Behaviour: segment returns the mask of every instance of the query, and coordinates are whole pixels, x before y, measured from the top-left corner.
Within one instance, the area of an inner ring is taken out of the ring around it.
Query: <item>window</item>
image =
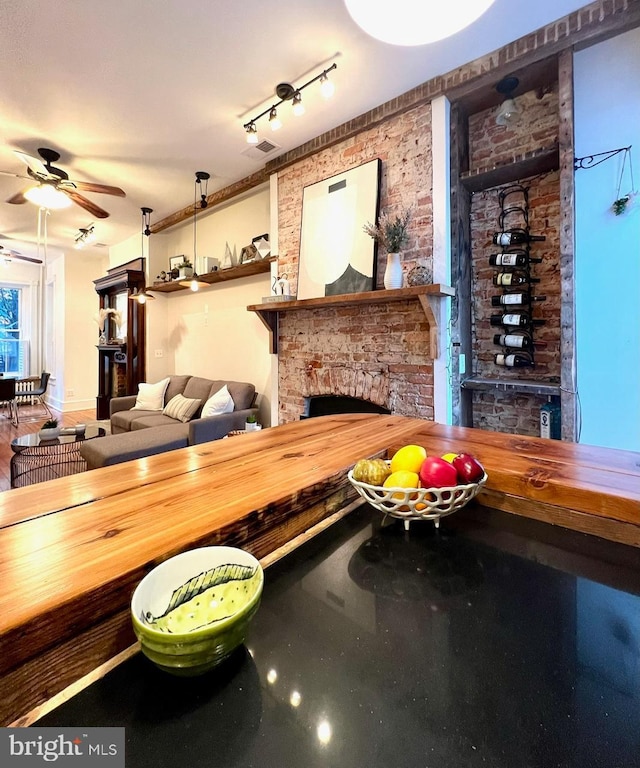
[[[14,286],[0,284],[0,374],[21,378],[28,375],[29,363],[29,343],[25,333],[24,324],[24,297],[23,288]]]

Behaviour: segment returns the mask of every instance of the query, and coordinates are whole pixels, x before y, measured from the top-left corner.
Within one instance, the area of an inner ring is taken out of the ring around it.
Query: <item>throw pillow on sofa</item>
[[[232,412],[236,406],[228,390],[227,385],[225,385],[208,399],[202,409],[201,418]]]
[[[180,421],[184,423],[188,422],[196,412],[201,404],[201,400],[195,399],[187,398],[180,394],[176,394],[167,404],[163,410],[163,414]]]
[[[142,383],[138,384],[138,393],[135,404],[132,409],[154,411],[162,411],[164,406],[164,396],[170,380],[168,377],[154,384]]]

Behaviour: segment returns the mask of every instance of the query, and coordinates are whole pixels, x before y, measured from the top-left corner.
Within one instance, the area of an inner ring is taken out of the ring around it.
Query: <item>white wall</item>
[[[268,333],[257,315],[246,310],[247,305],[257,303],[270,294],[270,273],[214,284],[195,293],[187,290],[167,294],[155,293],[157,300],[147,303],[147,381],[155,381],[171,373],[199,375],[208,378],[253,382],[259,395],[260,420],[266,427],[271,424],[272,375]],[[233,203],[197,213],[197,255],[213,257],[222,261],[226,243],[239,254],[243,246],[249,245],[253,237],[269,232],[269,188],[265,186]],[[193,260],[193,220],[149,238],[148,287],[162,270],[167,270],[171,256],[184,255]]]
[[[577,378],[582,420],[580,442],[640,451],[640,210],[638,206],[624,215],[616,216],[610,210],[616,195],[623,154],[594,167],[575,172],[576,206],[576,290]],[[636,189],[640,184],[640,28],[574,54],[575,100],[575,151],[578,158],[631,145]],[[630,192],[630,178],[626,172],[620,193]]]
[[[98,362],[96,346],[99,330],[94,318],[98,309],[98,298],[93,281],[104,275],[107,268],[107,255],[71,250],[48,261],[45,283],[45,307],[50,319],[46,323],[46,346],[45,365],[51,374],[46,400],[55,408],[64,412],[95,407],[98,382]]]

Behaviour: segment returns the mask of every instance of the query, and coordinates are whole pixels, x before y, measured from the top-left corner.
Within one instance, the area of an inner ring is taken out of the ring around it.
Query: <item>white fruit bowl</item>
[[[460,509],[476,496],[488,478],[486,471],[479,482],[438,488],[419,489],[396,488],[371,485],[354,479],[352,469],[348,474],[348,479],[364,500],[383,513],[405,520],[405,529],[411,520],[433,520],[437,528],[440,519]]]

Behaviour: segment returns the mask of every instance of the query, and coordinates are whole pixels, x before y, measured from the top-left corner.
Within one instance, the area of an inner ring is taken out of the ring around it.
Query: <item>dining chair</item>
[[[8,408],[9,412],[8,418],[10,419],[13,426],[17,426],[19,421],[18,416],[18,411],[16,401],[16,378],[0,378],[0,407],[4,408]]]
[[[26,389],[17,393],[17,398],[20,400],[35,400],[41,405],[44,411],[43,416],[47,414],[49,418],[53,418],[53,415],[44,399],[50,377],[50,372],[42,371],[39,383],[31,389]],[[26,379],[24,381],[33,381],[36,379]],[[31,420],[36,420],[32,418]]]

